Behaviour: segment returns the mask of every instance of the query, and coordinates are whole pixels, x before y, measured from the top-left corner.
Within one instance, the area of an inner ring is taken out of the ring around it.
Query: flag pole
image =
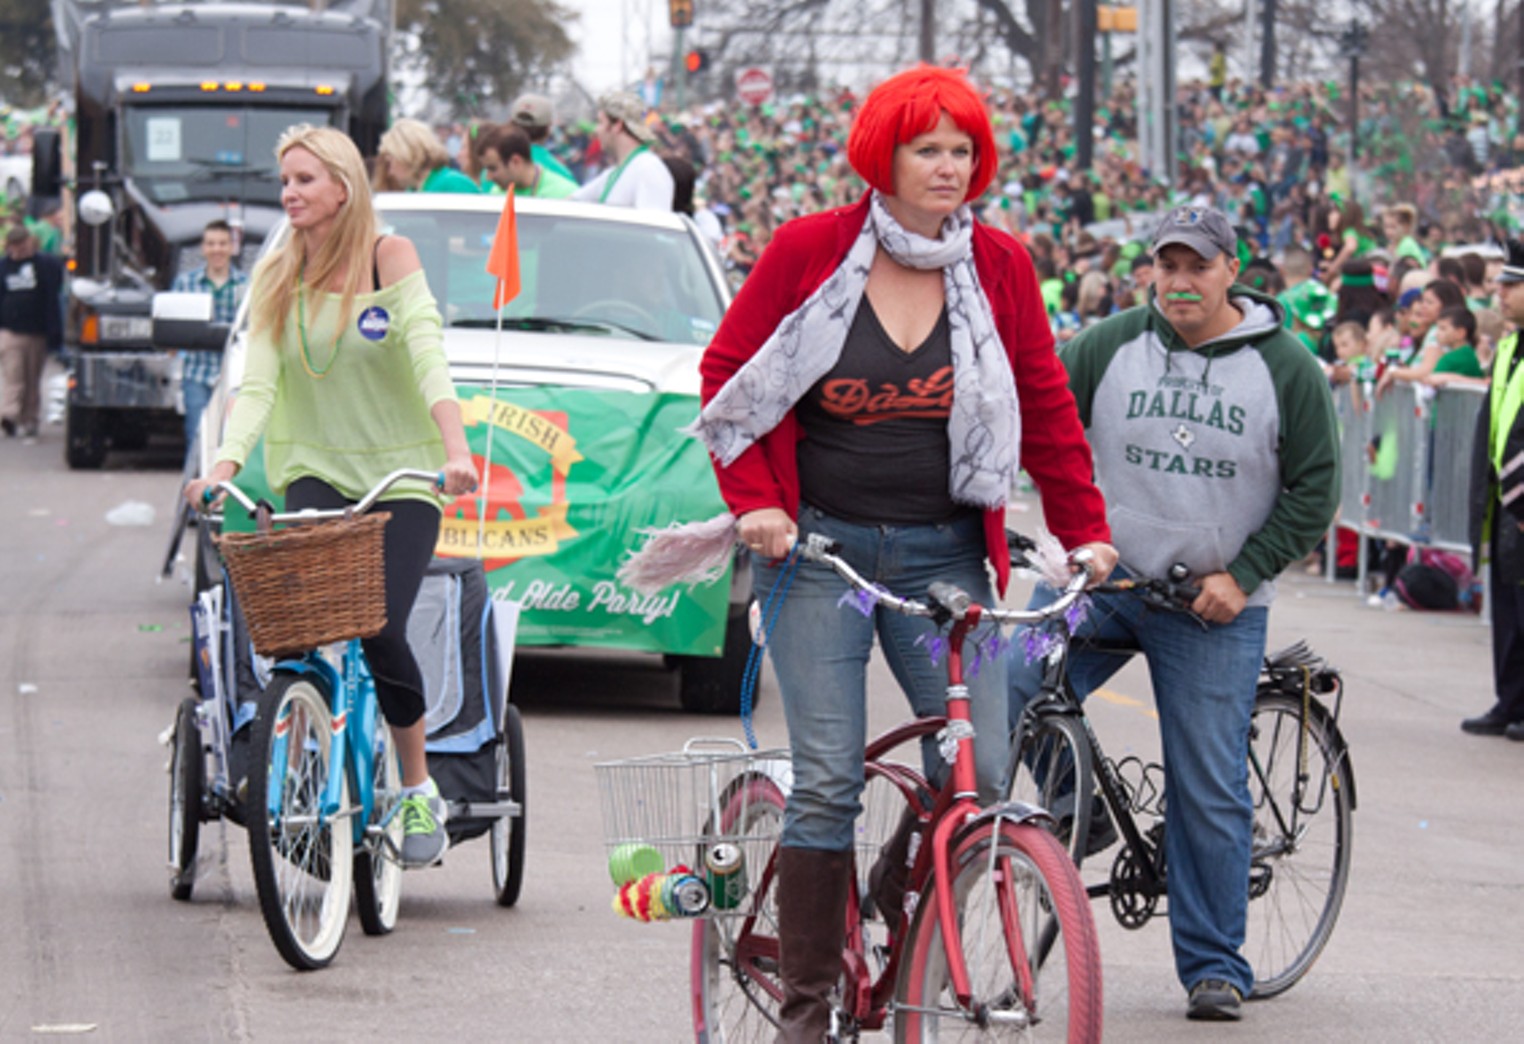
[[[496,395],[498,390],[500,345],[503,323],[503,310],[508,305],[506,301],[496,311],[492,375],[491,379],[489,405],[486,421],[486,446],[484,456],[483,477],[478,507],[478,536],[476,548],[478,560],[485,560],[484,537],[486,516],[490,499],[490,488],[492,469],[492,453],[495,437],[492,416],[496,406]]]
[[[485,269],[496,277],[493,301],[495,316],[493,359],[484,459],[484,471],[478,510],[477,558],[482,561],[486,558],[484,547],[486,514],[489,509],[492,459],[495,434],[491,417],[496,407],[499,382],[500,352],[504,310],[520,289],[518,266],[514,186],[510,185]]]

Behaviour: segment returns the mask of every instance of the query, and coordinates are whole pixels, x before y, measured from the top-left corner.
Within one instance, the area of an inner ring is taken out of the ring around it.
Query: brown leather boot
[[[919,817],[908,806],[903,813],[894,833],[884,845],[877,860],[869,871],[868,892],[876,909],[892,935],[898,935],[903,915],[904,895],[911,868],[907,864],[911,839],[919,825]]]
[[[785,995],[779,1011],[778,1044],[821,1044],[829,1030],[831,1009],[829,994],[841,976],[846,904],[852,869],[852,853],[785,847],[779,851],[777,889],[781,962],[780,973]]]

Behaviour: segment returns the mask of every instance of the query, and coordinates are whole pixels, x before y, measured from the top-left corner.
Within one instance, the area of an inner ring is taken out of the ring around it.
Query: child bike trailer
[[[450,807],[446,827],[452,845],[487,833],[490,837],[492,876],[496,901],[504,907],[515,905],[522,885],[525,835],[525,755],[520,713],[507,699],[511,664],[513,611],[494,607],[480,561],[437,557],[430,564],[408,622],[408,639],[424,678],[426,746],[430,772]]]

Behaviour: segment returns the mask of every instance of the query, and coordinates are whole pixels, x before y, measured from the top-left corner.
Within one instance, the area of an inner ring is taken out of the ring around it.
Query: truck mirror
[[[38,127],[33,130],[31,194],[40,197],[59,197],[62,191],[62,164],[61,135],[57,129]]]
[[[106,224],[114,217],[115,209],[110,197],[107,193],[97,189],[86,192],[79,200],[78,209],[80,218],[87,226],[96,227]]]
[[[205,293],[181,292],[159,292],[154,295],[152,303],[152,344],[155,349],[167,351],[184,350],[224,351],[231,324],[213,321],[213,295]]]

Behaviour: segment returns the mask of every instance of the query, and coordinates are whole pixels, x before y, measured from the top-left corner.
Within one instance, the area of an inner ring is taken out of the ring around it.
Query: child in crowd
[[[1374,378],[1375,361],[1369,354],[1369,340],[1366,327],[1357,321],[1343,321],[1335,327],[1331,336],[1336,359],[1328,368],[1329,380],[1336,385],[1346,384],[1353,380],[1363,382]]]
[[[1455,307],[1444,310],[1436,321],[1436,339],[1443,352],[1436,362],[1432,371],[1422,378],[1424,383],[1435,387],[1458,383],[1485,386],[1486,378],[1476,350],[1477,324],[1475,315],[1466,307]]]
[[[1505,332],[1505,322],[1500,312],[1493,308],[1488,307],[1475,310],[1477,328],[1476,351],[1478,360],[1484,371],[1490,372],[1498,344]]]

